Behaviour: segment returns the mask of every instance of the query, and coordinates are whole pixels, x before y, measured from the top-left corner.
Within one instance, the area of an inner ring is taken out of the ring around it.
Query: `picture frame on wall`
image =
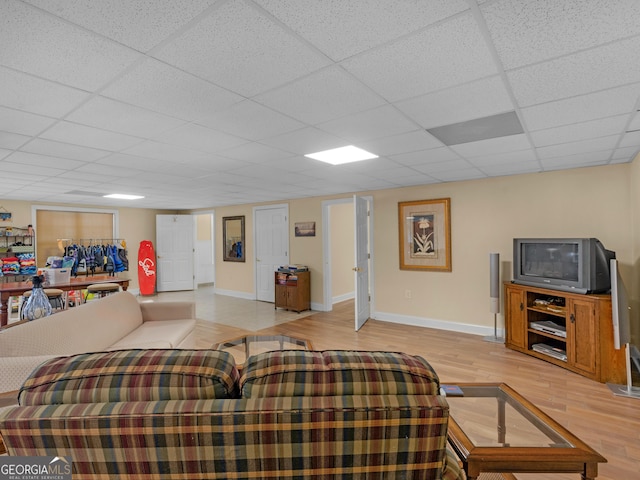
[[[451,255],[451,237],[450,198],[441,198],[439,199],[399,202],[398,207],[399,233],[399,258],[401,270],[417,270],[450,272],[452,268]]]
[[[295,230],[295,237],[315,237],[316,233],[316,221],[310,221],[308,222],[296,222],[294,232]]]

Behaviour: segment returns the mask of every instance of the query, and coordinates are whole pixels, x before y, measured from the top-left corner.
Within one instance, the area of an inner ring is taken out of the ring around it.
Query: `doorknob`
[[[358,267],[354,267],[352,270],[355,272],[359,272],[363,270],[362,269]]]

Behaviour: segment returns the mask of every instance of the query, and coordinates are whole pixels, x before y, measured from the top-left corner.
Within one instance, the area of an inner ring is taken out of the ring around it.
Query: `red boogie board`
[[[156,275],[156,262],[154,248],[152,242],[144,239],[140,244],[138,255],[138,279],[141,295],[152,295],[155,293]]]

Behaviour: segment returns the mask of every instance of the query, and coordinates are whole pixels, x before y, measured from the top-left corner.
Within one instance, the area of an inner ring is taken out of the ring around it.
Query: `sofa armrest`
[[[16,391],[19,390],[24,382],[37,367],[49,359],[58,357],[61,355],[44,355],[40,356],[8,357],[0,357],[0,371],[2,374],[0,377],[0,393]]]
[[[147,303],[140,303],[141,313],[142,311],[143,322],[182,319],[195,319],[195,302],[149,302]]]

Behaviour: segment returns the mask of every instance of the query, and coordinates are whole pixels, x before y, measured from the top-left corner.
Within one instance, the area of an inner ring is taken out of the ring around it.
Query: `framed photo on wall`
[[[416,270],[451,271],[451,238],[450,215],[450,198],[402,202],[398,202],[399,234],[399,253],[401,270]]]

